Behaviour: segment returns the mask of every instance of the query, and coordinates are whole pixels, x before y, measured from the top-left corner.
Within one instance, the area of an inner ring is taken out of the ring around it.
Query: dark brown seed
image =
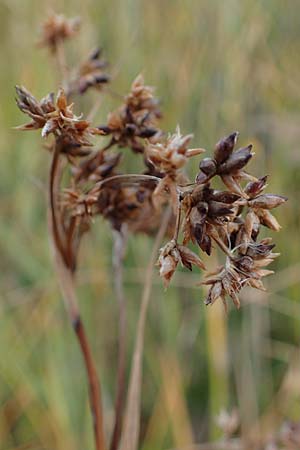
[[[218,172],[224,174],[234,173],[243,168],[253,156],[252,149],[252,145],[248,146],[240,149],[231,154],[231,156],[218,168]]]
[[[240,199],[240,196],[234,193],[229,192],[225,191],[213,191],[212,196],[212,197],[215,201],[222,202],[227,204],[231,204]]]
[[[275,247],[275,244],[270,244],[266,245],[262,244],[258,244],[254,245],[248,246],[247,255],[255,259],[258,258],[263,258],[269,255],[274,247]]]
[[[210,216],[226,216],[232,214],[233,210],[232,209],[228,207],[228,204],[220,202],[212,201],[209,202],[209,207],[208,212]]]
[[[260,178],[256,181],[248,183],[246,187],[245,188],[245,193],[251,197],[257,196],[257,195],[261,193],[261,191],[265,188],[267,181],[268,176],[265,176]]]
[[[200,243],[198,242],[199,245],[202,251],[204,251],[209,257],[211,254],[212,246],[211,239],[208,235],[204,234],[202,235],[202,239]]]
[[[227,160],[228,158],[231,154],[237,141],[237,140],[239,133],[235,132],[229,135],[229,136],[222,139],[216,144],[214,154],[214,158],[218,164],[220,164]]]
[[[247,272],[250,272],[252,269],[254,265],[254,263],[253,259],[249,256],[243,256],[235,261],[235,264],[238,268]]]
[[[203,184],[209,181],[210,177],[205,174],[204,173],[200,171],[196,177],[195,182],[198,184]]]
[[[205,174],[209,176],[214,176],[212,175],[216,174],[217,166],[215,161],[211,158],[205,158],[200,162],[199,166],[200,170]]]

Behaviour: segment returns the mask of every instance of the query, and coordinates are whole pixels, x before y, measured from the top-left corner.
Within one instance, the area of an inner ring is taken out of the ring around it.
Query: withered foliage
[[[160,126],[161,116],[158,99],[154,96],[154,88],[145,84],[143,76],[139,75],[133,82],[129,93],[123,97],[121,105],[108,115],[106,125],[93,126],[81,116],[74,113],[75,106],[69,99],[71,95],[82,95],[91,87],[101,91],[96,95],[104,95],[100,87],[110,81],[106,62],[102,58],[102,50],[96,49],[74,70],[64,89],[59,89],[56,98],[52,92],[39,101],[24,87],[17,87],[17,105],[32,121],[17,128],[24,130],[41,129],[42,137],[54,136],[53,151],[59,158],[64,157],[69,169],[68,186],[63,186],[57,201],[56,218],[61,251],[64,259],[72,268],[76,267],[77,251],[81,237],[89,228],[95,216],[99,215],[108,220],[114,229],[120,230],[124,224],[134,233],[141,232],[151,234],[158,228],[165,205],[171,204],[174,212],[169,228],[171,240],[161,249],[158,261],[160,273],[167,287],[179,263],[192,271],[193,265],[205,271],[203,260],[187,246],[192,244],[208,255],[218,246],[225,255],[224,265],[208,275],[202,284],[210,286],[205,304],[212,304],[220,298],[227,309],[226,298],[230,297],[236,306],[240,306],[239,294],[244,285],[264,290],[262,279],[273,272],[265,268],[280,254],[273,252],[274,245],[271,238],[260,239],[259,234],[262,226],[279,232],[280,226],[271,211],[286,201],[286,197],[264,193],[268,177],[256,178],[245,169],[254,154],[251,145],[237,149],[238,131],[218,141],[211,157],[202,158],[199,164],[199,172],[194,182],[189,179],[185,168],[190,158],[196,158],[205,151],[201,147],[189,148],[193,134],[182,135],[178,126],[174,134],[166,134]],[[74,35],[78,29],[78,19],[67,20],[61,16],[51,15],[43,27],[42,43],[54,51],[57,44]],[[141,174],[125,174],[121,171],[124,147],[142,156],[145,168]],[[106,141],[101,147],[91,139],[97,134]],[[221,190],[214,187],[213,180],[218,177],[225,187]]]

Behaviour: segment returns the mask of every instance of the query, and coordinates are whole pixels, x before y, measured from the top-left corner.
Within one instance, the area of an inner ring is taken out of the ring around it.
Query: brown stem
[[[96,368],[92,355],[86,334],[80,315],[74,283],[74,276],[72,269],[69,265],[63,242],[62,230],[59,225],[58,214],[59,208],[57,201],[61,173],[59,164],[60,162],[60,152],[59,143],[56,143],[54,150],[50,173],[49,191],[50,205],[50,229],[54,246],[55,260],[55,266],[61,290],[69,317],[79,342],[85,365],[89,385],[90,403],[93,421],[96,450],[105,450],[102,409],[101,404],[101,395],[100,386],[98,382]]]
[[[116,450],[119,444],[122,428],[122,422],[125,402],[126,380],[125,376],[126,362],[126,324],[127,320],[126,307],[126,300],[123,289],[123,261],[125,250],[127,234],[124,228],[119,232],[115,232],[114,237],[114,256],[113,260],[115,280],[115,288],[119,311],[119,326],[118,349],[117,389],[115,407],[115,420],[110,447],[110,450]]]
[[[96,450],[105,450],[105,444],[103,428],[103,417],[101,403],[101,391],[98,379],[96,367],[94,362],[85,330],[80,316],[79,315],[73,323],[73,327],[79,342],[79,343],[84,360],[89,384],[89,389],[90,403],[92,414],[95,439],[95,446]]]
[[[62,239],[62,231],[59,227],[59,222],[57,216],[58,213],[57,196],[60,172],[60,147],[57,142],[54,147],[53,154],[50,171],[49,191],[50,203],[51,227],[51,231],[53,238],[53,242],[57,251],[60,255],[67,265],[66,255]]]
[[[177,207],[176,222],[174,231],[173,240],[177,243],[178,238],[180,229],[181,217],[182,206],[181,205],[180,195],[179,193]]]

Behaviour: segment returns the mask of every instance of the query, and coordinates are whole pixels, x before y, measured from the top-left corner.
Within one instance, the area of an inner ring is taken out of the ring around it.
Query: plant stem
[[[59,227],[59,222],[57,218],[58,209],[57,200],[57,195],[59,184],[61,168],[60,167],[60,146],[56,141],[53,151],[53,156],[51,164],[50,173],[49,189],[50,209],[51,229],[51,233],[53,238],[53,242],[57,251],[66,264],[64,246],[62,240],[61,230]]]
[[[60,80],[62,80],[62,85],[65,89],[65,85],[67,80],[68,75],[68,71],[66,63],[66,58],[65,53],[64,46],[63,42],[58,42],[55,49],[55,53],[57,65],[59,70]]]
[[[61,174],[60,165],[60,152],[59,143],[56,143],[53,153],[52,164],[51,163],[49,188],[50,210],[49,216],[50,220],[50,230],[54,247],[55,260],[55,265],[60,287],[65,303],[67,312],[78,340],[85,365],[89,385],[90,403],[93,422],[96,450],[105,450],[105,446],[103,426],[103,419],[101,401],[101,392],[96,369],[87,337],[81,318],[75,289],[74,274],[68,260],[63,242],[65,236],[63,236],[58,217],[59,207],[57,200]]]
[[[232,255],[229,249],[223,242],[216,234],[211,234],[212,239],[217,243],[220,248],[228,257],[232,258]]]
[[[142,371],[142,359],[144,340],[144,334],[147,311],[149,306],[152,284],[153,267],[157,257],[157,253],[161,242],[166,232],[172,211],[169,205],[162,218],[161,224],[154,242],[150,259],[147,269],[138,322],[134,351],[132,359],[132,365],[129,383],[127,402],[125,414],[124,425],[119,450],[137,450],[138,446],[140,423],[140,414]]]
[[[115,404],[115,420],[111,442],[110,446],[110,450],[116,450],[119,444],[122,428],[122,422],[125,399],[126,381],[125,377],[126,361],[126,324],[127,320],[126,307],[126,299],[124,295],[123,284],[123,262],[127,238],[127,233],[123,226],[120,232],[114,232],[114,253],[113,262],[114,270],[115,288],[119,311],[119,326],[118,349],[118,359],[116,399]]]
[[[77,336],[85,364],[89,385],[90,402],[92,414],[95,439],[95,446],[97,450],[105,450],[105,443],[103,427],[103,417],[101,403],[101,389],[98,380],[97,372],[96,368],[87,337],[81,318],[79,315],[73,324],[74,330]]]
[[[177,243],[178,238],[180,229],[181,218],[181,214],[182,208],[180,199],[180,195],[179,193],[177,202],[177,207],[176,222],[174,231],[173,240]]]

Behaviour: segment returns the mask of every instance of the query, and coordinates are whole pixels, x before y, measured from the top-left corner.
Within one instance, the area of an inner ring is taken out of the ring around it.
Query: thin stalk
[[[68,75],[68,71],[66,61],[64,46],[63,42],[58,42],[55,48],[55,53],[57,66],[58,66],[60,76],[60,80],[62,80],[62,83],[63,87],[66,87],[65,84],[67,80]]]
[[[181,214],[182,208],[180,198],[180,193],[178,197],[177,211],[176,218],[176,222],[174,231],[173,240],[177,243],[178,238],[180,229],[181,219]]]
[[[62,241],[61,229],[59,227],[59,222],[57,218],[58,209],[57,200],[56,196],[57,196],[60,174],[61,170],[60,163],[60,150],[59,145],[57,142],[53,150],[53,156],[50,169],[49,193],[50,203],[51,233],[53,237],[53,242],[57,251],[66,264],[65,255],[64,245]]]
[[[73,327],[77,337],[85,363],[86,371],[89,383],[89,388],[90,404],[92,413],[95,442],[95,446],[96,450],[105,450],[105,441],[103,427],[103,418],[101,396],[101,391],[96,368],[87,337],[81,318],[79,315],[73,324]]]
[[[120,445],[120,450],[137,450],[139,437],[140,423],[141,393],[142,371],[142,359],[144,340],[144,334],[146,317],[151,295],[153,268],[157,257],[157,253],[161,242],[166,232],[172,211],[169,205],[163,216],[162,221],[154,242],[150,259],[147,269],[138,322],[135,342],[135,346],[132,361],[132,365],[129,383],[128,393],[124,424]]]
[[[114,275],[114,281],[119,313],[119,318],[118,349],[117,387],[115,406],[115,419],[111,442],[110,446],[110,450],[116,450],[118,447],[121,435],[122,427],[122,422],[125,403],[126,381],[125,375],[126,363],[126,351],[127,347],[126,342],[126,325],[127,321],[126,306],[126,300],[123,287],[123,262],[127,238],[127,231],[123,226],[120,232],[114,232],[114,255],[113,259]]]
[[[229,249],[223,242],[219,237],[213,234],[211,234],[212,239],[213,239],[224,253],[231,258],[232,258],[232,254]]]
[[[63,241],[62,231],[59,225],[57,213],[59,211],[57,201],[58,191],[61,173],[60,166],[60,152],[59,145],[57,142],[54,150],[50,172],[49,193],[49,203],[50,211],[49,215],[50,221],[50,230],[54,247],[55,259],[54,257],[55,265],[60,287],[64,300],[69,318],[77,337],[83,358],[87,375],[89,387],[90,404],[92,415],[96,450],[105,450],[105,446],[103,426],[103,419],[101,403],[101,392],[98,380],[96,368],[84,326],[81,319],[75,287],[74,274],[71,267],[68,266],[68,259],[65,252],[65,248]]]

